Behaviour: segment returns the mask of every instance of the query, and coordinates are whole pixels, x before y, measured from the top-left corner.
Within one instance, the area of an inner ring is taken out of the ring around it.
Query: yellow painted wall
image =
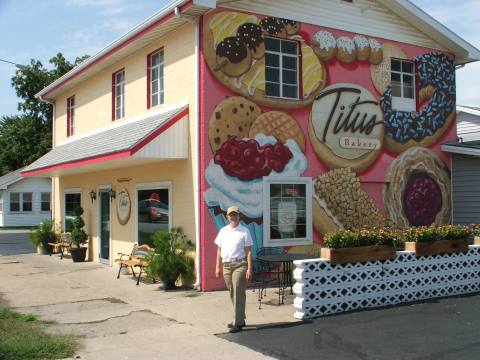
[[[195,236],[195,207],[192,196],[193,190],[189,160],[176,160],[155,163],[146,165],[129,167],[101,172],[61,177],[58,189],[59,200],[56,214],[63,214],[64,210],[63,198],[66,190],[76,188],[82,188],[82,205],[84,212],[85,229],[88,235],[92,237],[93,252],[94,256],[92,260],[97,261],[98,251],[98,236],[99,226],[98,222],[99,212],[99,198],[92,203],[89,194],[92,189],[98,190],[99,185],[110,185],[114,190],[119,191],[124,187],[128,190],[132,204],[132,211],[127,225],[121,225],[118,221],[116,213],[116,200],[111,201],[111,236],[112,240],[111,255],[115,259],[118,252],[129,253],[136,239],[136,233],[135,229],[137,204],[136,193],[136,186],[143,183],[164,182],[169,182],[171,186],[172,210],[172,217],[171,222],[174,227],[181,226],[188,238],[193,240]],[[122,178],[132,178],[127,182],[117,182]]]
[[[130,118],[142,115],[147,113],[147,82],[146,71],[148,54],[162,47],[164,48],[164,79],[165,103],[149,110],[154,110],[188,100],[193,105],[195,90],[195,79],[194,72],[196,59],[195,54],[195,29],[193,24],[187,24],[154,42],[153,43],[111,66],[93,77],[81,83],[55,99],[55,144],[60,143],[66,139],[67,103],[67,97],[75,95],[75,135],[79,135],[111,124],[112,95],[111,91],[112,79],[112,74],[124,67],[125,73],[125,118],[118,121],[126,121]]]
[[[196,169],[196,135],[195,96],[196,92],[195,73],[196,58],[195,53],[195,27],[191,24],[186,24],[89,79],[55,99],[54,143],[57,145],[66,139],[66,103],[68,97],[75,95],[75,136],[111,125],[111,78],[113,73],[120,69],[125,68],[125,118],[117,121],[128,122],[131,117],[147,116],[149,111],[153,111],[183,102],[189,102],[189,160],[161,161],[148,165],[124,167],[120,169],[58,177],[54,179],[53,215],[57,224],[62,222],[64,210],[64,190],[70,188],[82,188],[82,205],[85,211],[84,217],[87,232],[92,238],[94,262],[98,255],[98,199],[92,204],[88,193],[93,189],[98,190],[98,185],[110,185],[117,191],[124,187],[128,189],[132,202],[132,212],[129,222],[123,226],[118,223],[115,210],[115,199],[112,203],[112,236],[111,258],[115,259],[118,252],[129,253],[136,239],[135,223],[136,219],[136,196],[135,185],[140,183],[170,181],[172,192],[172,225],[182,227],[189,239],[195,241],[195,206],[197,186],[194,176]],[[164,85],[165,103],[147,111],[147,80],[146,75],[147,55],[163,46],[164,51]],[[117,178],[132,177],[130,182],[118,183]]]

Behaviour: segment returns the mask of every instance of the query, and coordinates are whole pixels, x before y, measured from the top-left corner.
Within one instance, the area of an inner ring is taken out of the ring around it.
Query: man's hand
[[[218,266],[216,266],[215,273],[215,275],[217,278],[221,276],[222,272],[220,267]]]
[[[246,273],[246,277],[247,281],[250,281],[252,278],[252,273],[251,269],[247,269]]]

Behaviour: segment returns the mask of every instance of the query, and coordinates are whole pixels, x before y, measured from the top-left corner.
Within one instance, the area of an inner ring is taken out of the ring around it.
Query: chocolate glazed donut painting
[[[419,92],[420,100],[428,100],[427,104],[417,112],[405,112],[392,110],[392,91],[389,85],[380,100],[380,106],[384,115],[385,127],[385,147],[395,152],[399,153],[413,146],[421,146],[428,147],[434,144],[451,125],[455,116],[455,70],[453,61],[443,54],[431,52],[419,56],[414,59],[416,64],[421,88]]]
[[[236,93],[243,96],[260,105],[265,105],[277,108],[286,108],[293,109],[302,108],[312,103],[317,93],[325,87],[327,72],[323,63],[315,54],[313,49],[299,33],[301,24],[296,21],[273,17],[260,18],[255,15],[229,11],[223,11],[217,13],[210,18],[204,28],[204,53],[206,62],[214,77],[225,86]],[[289,58],[290,62],[284,64],[283,76],[291,76],[290,82],[293,93],[282,97],[273,90],[267,91],[267,86],[278,82],[279,71],[271,52],[279,53],[281,45],[282,50],[293,55]],[[270,47],[266,57],[267,42]],[[266,69],[269,68],[268,75]]]

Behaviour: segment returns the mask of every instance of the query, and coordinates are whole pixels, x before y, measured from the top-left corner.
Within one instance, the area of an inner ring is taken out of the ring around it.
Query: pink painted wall
[[[220,82],[214,75],[207,63],[203,60],[204,50],[202,45],[201,80],[201,145],[203,153],[201,167],[202,189],[202,199],[206,190],[210,189],[210,185],[205,179],[205,172],[214,154],[209,144],[209,120],[217,104],[227,97],[239,95]],[[222,279],[216,279],[214,275],[216,247],[214,241],[218,230],[204,200],[202,200],[201,233],[202,284],[203,290],[211,290],[223,288],[224,284]],[[345,64],[335,58],[324,63],[327,73],[327,86],[339,83],[350,83],[359,85],[367,90],[379,101],[382,95],[376,89],[373,84],[370,71],[371,64],[367,61],[357,61],[351,64]],[[401,154],[382,148],[375,160],[367,169],[356,174],[360,177],[362,187],[374,201],[381,213],[385,215],[385,209],[382,191],[388,167]],[[329,167],[316,155],[308,134],[308,119],[312,108],[311,104],[299,109],[281,109],[260,105],[263,112],[274,110],[284,111],[293,116],[298,122],[303,131],[306,141],[305,155],[309,164],[302,176],[315,177],[329,171]],[[456,141],[455,119],[449,129],[428,148],[436,154],[450,168],[451,160],[449,154],[443,153],[440,149],[441,144],[447,141]],[[353,37],[355,34],[343,31],[310,25],[302,22],[299,34],[309,43],[318,30],[327,30],[336,38],[343,36]],[[409,59],[435,50],[376,38],[380,44],[388,43],[396,45],[403,50]],[[204,30],[212,16],[222,10],[218,10],[204,17],[202,24]],[[323,235],[314,229],[314,242],[320,243]],[[260,19],[265,17],[261,15],[256,16]]]

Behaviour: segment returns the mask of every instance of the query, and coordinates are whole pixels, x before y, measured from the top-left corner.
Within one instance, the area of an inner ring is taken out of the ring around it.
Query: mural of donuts
[[[226,209],[232,204],[238,205],[243,213],[242,223],[249,228],[254,239],[254,252],[265,245],[265,209],[264,188],[265,179],[310,178],[313,183],[311,207],[313,231],[313,245],[286,245],[292,251],[313,251],[322,243],[324,235],[333,230],[384,226],[393,222],[401,227],[449,223],[451,214],[449,155],[441,152],[439,140],[454,141],[455,74],[451,55],[426,48],[285,19],[220,9],[216,9],[203,18],[203,88],[208,89],[203,108],[205,143],[203,175],[205,182],[203,201],[208,220],[204,230],[205,239],[213,238],[217,230],[227,224]],[[413,66],[415,111],[396,111],[392,86],[392,73],[397,70],[395,61],[404,61]],[[287,195],[294,196],[297,190],[288,188]],[[214,252],[214,245],[208,244],[207,253]]]

